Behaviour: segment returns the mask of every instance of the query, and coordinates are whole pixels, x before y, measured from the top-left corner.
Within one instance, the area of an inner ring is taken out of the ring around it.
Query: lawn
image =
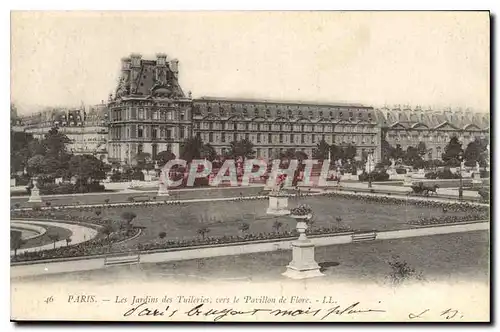
[[[489,233],[485,231],[470,232],[429,236],[339,245],[316,248],[316,259],[327,279],[343,282],[373,282],[385,284],[392,271],[389,262],[394,260],[396,255],[398,261],[405,262],[427,281],[459,281],[489,283]],[[57,283],[63,281],[92,281],[104,285],[111,284],[121,281],[133,281],[150,282],[218,280],[245,279],[258,282],[259,281],[282,279],[281,274],[291,259],[291,250],[181,261],[156,264],[142,264],[138,266],[126,266],[81,272],[76,272],[45,276],[21,278],[35,282],[42,280]]]
[[[139,243],[144,244],[159,241],[158,234],[166,231],[166,240],[184,240],[199,237],[197,232],[200,228],[207,227],[210,231],[207,236],[214,237],[237,235],[241,235],[240,227],[242,223],[248,223],[249,227],[248,233],[258,234],[276,231],[276,221],[281,224],[280,230],[292,230],[295,226],[295,221],[289,217],[277,217],[265,214],[268,204],[268,200],[256,200],[252,201],[223,201],[191,203],[184,205],[169,205],[147,206],[112,207],[100,209],[102,218],[119,221],[123,212],[130,211],[136,214],[133,224],[144,228],[140,236],[127,242],[127,246],[132,247]],[[404,204],[399,205],[376,203],[346,198],[336,197],[317,196],[297,199],[289,198],[289,207],[293,207],[304,203],[310,205],[314,212],[313,227],[325,227],[348,226],[356,230],[377,230],[381,231],[410,228],[406,221],[421,217],[440,216],[444,214],[440,208],[427,208]],[[95,216],[96,209],[76,210],[53,211],[56,220],[58,214],[67,214]],[[459,212],[447,212],[447,215],[464,215]],[[336,220],[341,217],[341,221]]]
[[[242,187],[240,188],[203,188],[191,190],[170,190],[170,196],[157,197],[157,192],[147,192],[139,190],[128,192],[130,193],[102,194],[98,193],[72,196],[42,196],[43,201],[42,206],[45,206],[46,202],[50,202],[51,206],[87,204],[104,204],[107,199],[109,203],[118,203],[129,202],[130,197],[147,196],[152,200],[162,201],[166,200],[210,198],[235,197],[244,196],[252,196],[256,195],[262,191],[263,187]],[[28,198],[11,197],[11,205],[19,204],[20,207],[32,207],[33,203],[28,203]]]
[[[58,237],[58,241],[63,240],[70,237],[73,233],[69,230],[61,227],[43,225],[43,223],[37,224],[33,223],[32,225],[43,227],[47,230],[43,235],[27,240],[20,248],[29,248],[41,246],[52,243],[54,241],[50,239],[49,234],[56,234]]]

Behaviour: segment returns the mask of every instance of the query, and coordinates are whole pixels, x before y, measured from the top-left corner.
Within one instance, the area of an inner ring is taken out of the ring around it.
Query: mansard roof
[[[377,116],[378,122],[382,127],[395,128],[395,125],[406,128],[423,128],[436,129],[440,128],[444,129],[446,123],[446,128],[461,130],[467,129],[470,130],[489,130],[489,113],[480,113],[474,112],[469,109],[463,110],[464,109],[453,110],[449,108],[440,110],[423,109],[419,107],[413,108],[396,106],[391,108],[385,106],[374,110]]]

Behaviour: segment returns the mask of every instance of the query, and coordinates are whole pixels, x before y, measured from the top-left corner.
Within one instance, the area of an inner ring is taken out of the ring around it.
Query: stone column
[[[271,192],[269,195],[269,206],[267,210],[267,214],[276,215],[287,215],[291,212],[287,209],[288,205],[288,197],[284,195],[279,193]]]
[[[320,272],[320,267],[315,260],[315,254],[314,245],[307,237],[305,232],[308,227],[308,222],[312,216],[310,215],[300,216],[291,215],[291,217],[297,220],[297,229],[300,235],[298,239],[292,243],[292,260],[287,267],[287,270],[282,275],[292,279],[303,279],[324,276],[324,274]]]
[[[34,177],[32,179],[33,185],[33,189],[32,187],[31,192],[28,203],[41,203],[42,201],[41,197],[39,193],[39,190],[37,186],[37,179],[38,178]]]

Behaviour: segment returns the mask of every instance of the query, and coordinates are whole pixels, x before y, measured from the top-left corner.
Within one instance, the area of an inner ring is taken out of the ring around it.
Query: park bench
[[[134,253],[132,254],[128,253],[126,254],[117,254],[106,256],[104,261],[104,265],[107,266],[125,265],[134,264],[139,264],[140,262],[140,253]]]
[[[368,232],[356,233],[352,234],[352,242],[356,242],[371,241],[375,240],[377,235],[375,231],[372,231]]]
[[[134,202],[143,202],[150,201],[151,198],[149,196],[145,195],[140,195],[142,196],[133,196],[132,199]]]

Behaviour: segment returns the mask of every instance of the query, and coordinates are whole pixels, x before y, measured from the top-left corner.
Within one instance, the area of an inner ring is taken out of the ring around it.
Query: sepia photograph
[[[490,45],[491,13],[486,11],[11,11],[10,57],[10,320],[15,321],[221,322],[490,322],[491,239],[490,228],[490,141]]]

